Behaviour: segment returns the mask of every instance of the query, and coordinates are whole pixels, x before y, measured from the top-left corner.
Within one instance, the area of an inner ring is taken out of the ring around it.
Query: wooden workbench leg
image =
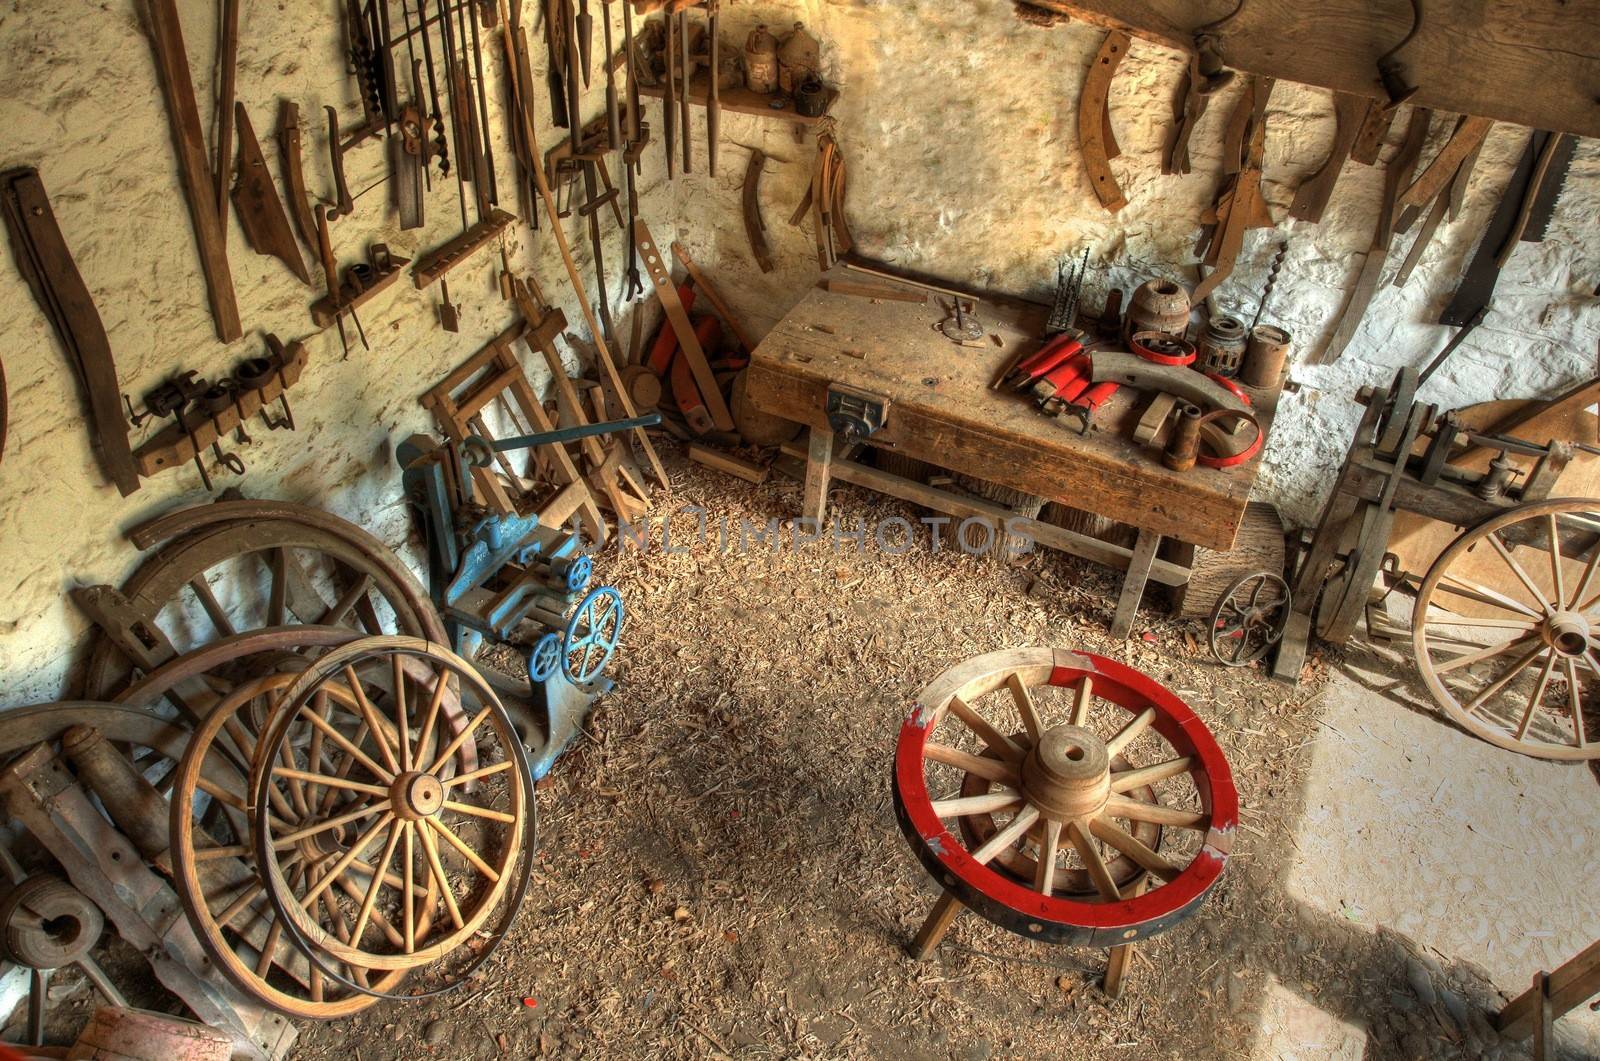
[[[907,947],[908,955],[917,960],[923,960],[937,947],[956,917],[964,908],[954,894],[946,889],[936,902],[915,937]]]
[[[811,427],[801,518],[814,519],[820,527],[825,518],[826,503],[833,451],[834,434],[831,430]]]
[[[1127,638],[1131,631],[1161,536],[1146,529],[1140,529],[1125,576],[1120,596],[1110,630],[1111,637],[1119,639]]]

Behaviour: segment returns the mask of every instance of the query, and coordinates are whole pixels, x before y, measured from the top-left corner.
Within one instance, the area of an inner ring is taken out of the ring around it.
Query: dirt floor
[[[363,1061],[424,1057],[762,1058],[1418,1058],[1526,1056],[1493,1035],[1483,1015],[1505,999],[1482,967],[1422,944],[1373,917],[1308,899],[1307,868],[1336,875],[1339,855],[1303,851],[1295,834],[1309,810],[1307,788],[1335,657],[1313,656],[1307,680],[1295,689],[1212,663],[1199,641],[1203,627],[1144,611],[1131,641],[1108,639],[1113,574],[1048,552],[1000,560],[930,549],[925,533],[912,549],[843,540],[738,550],[741,518],[758,526],[796,511],[800,487],[778,476],[759,488],[672,458],[671,545],[604,553],[596,567],[628,602],[624,645],[612,672],[619,685],[590,719],[588,732],[539,787],[540,850],[529,898],[513,932],[464,990],[423,1004],[384,1004],[348,1021],[303,1025],[295,1057]],[[897,827],[889,783],[897,731],[918,689],[945,669],[980,652],[1025,645],[1070,646],[1130,663],[1176,690],[1211,727],[1231,763],[1244,812],[1225,876],[1195,916],[1137,947],[1126,992],[1113,1001],[1099,991],[1105,951],[1042,945],[965,913],[932,959],[914,963],[902,950],[939,893]],[[844,486],[832,492],[832,515],[849,526],[917,512]],[[1370,857],[1402,864],[1414,854],[1388,846]],[[697,509],[708,513],[709,537],[696,541]],[[1409,896],[1397,892],[1383,906],[1406,910]]]
[[[1286,891],[1323,673],[1294,689],[1212,664],[1195,639],[1202,627],[1145,613],[1135,640],[1113,643],[1105,633],[1114,581],[1108,571],[1045,552],[1000,561],[920,544],[899,554],[848,540],[738,552],[739,523],[794,513],[800,487],[779,477],[758,488],[680,463],[671,548],[608,554],[601,569],[624,593],[630,613],[614,693],[591,719],[591,737],[560,762],[540,796],[541,860],[524,916],[470,991],[413,1009],[390,1005],[349,1021],[302,1029],[302,1057],[568,1057],[1177,1058],[1250,1056],[1279,984],[1364,1031],[1366,1058],[1493,1056],[1503,1049],[1479,1012],[1501,999],[1471,964],[1444,962],[1403,936],[1321,913]],[[967,913],[932,960],[913,963],[902,950],[938,893],[896,825],[888,783],[897,729],[917,690],[946,667],[981,652],[1021,645],[1071,645],[1130,663],[1178,690],[1215,731],[1236,775],[1244,814],[1225,877],[1196,916],[1138,947],[1127,992],[1114,1002],[1098,991],[1105,952],[1033,943]],[[851,488],[835,489],[833,514],[848,526],[916,512]],[[709,540],[696,543],[693,506],[708,511]],[[1304,1050],[1275,1056],[1336,1056],[1302,1038]],[[730,528],[728,552],[718,546],[719,519]]]

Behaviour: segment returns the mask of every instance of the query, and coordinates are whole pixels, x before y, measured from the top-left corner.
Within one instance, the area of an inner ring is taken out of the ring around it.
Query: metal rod
[[[652,412],[637,417],[570,427],[488,441],[489,448],[494,452],[500,453],[549,444],[570,442],[600,435],[656,426],[663,422],[660,412]]]

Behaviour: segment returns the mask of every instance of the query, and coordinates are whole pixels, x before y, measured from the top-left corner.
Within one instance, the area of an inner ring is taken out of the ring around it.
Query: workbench
[[[983,297],[974,308],[985,337],[975,345],[958,345],[936,329],[953,300],[930,291],[926,303],[880,300],[827,291],[822,284],[833,279],[882,285],[887,282],[837,266],[772,329],[751,354],[746,393],[756,408],[809,427],[802,517],[824,522],[827,486],[835,480],[871,489],[957,518],[984,517],[996,522],[1018,518],[1014,509],[885,472],[837,452],[826,412],[829,389],[843,387],[886,400],[885,425],[863,441],[867,446],[887,448],[930,464],[1130,525],[1138,532],[1132,548],[1033,519],[1011,524],[1040,544],[1125,571],[1112,636],[1127,637],[1147,583],[1177,587],[1187,585],[1195,547],[1230,550],[1257,475],[1260,456],[1228,469],[1197,468],[1180,474],[1163,466],[1158,450],[1134,443],[1131,431],[1150,395],[1123,387],[1101,407],[1088,434],[1079,434],[1069,418],[1052,418],[1041,413],[1030,397],[989,385],[1019,355],[1037,349],[1047,307],[997,296]],[[1269,431],[1279,391],[1247,389],[1264,431]]]

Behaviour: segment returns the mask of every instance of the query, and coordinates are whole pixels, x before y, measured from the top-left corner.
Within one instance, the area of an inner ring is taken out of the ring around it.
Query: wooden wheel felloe
[[[1176,695],[1144,675],[1108,658],[1065,650],[1030,648],[990,653],[952,668],[922,690],[898,737],[893,789],[897,818],[919,858],[952,900],[1021,935],[1050,942],[1119,946],[1158,933],[1193,913],[1222,874],[1237,819],[1237,799],[1226,759],[1203,723]],[[924,951],[936,941],[952,913],[942,902],[918,942]]]
[[[290,935],[325,973],[361,991],[381,992],[337,967],[386,972],[428,968],[429,982],[446,981],[438,990],[409,988],[402,997],[420,997],[453,987],[488,956],[518,912],[531,870],[534,817],[531,777],[514,726],[492,690],[468,663],[439,646],[415,638],[384,636],[362,639],[318,657],[282,694],[251,760],[253,835],[257,865],[273,908]],[[294,873],[294,855],[303,840],[333,833],[341,851],[316,881]],[[344,920],[329,933],[309,913],[331,902]],[[440,708],[447,694],[458,696],[467,722],[453,727]],[[371,866],[355,897],[345,887],[358,860]],[[425,912],[404,900],[421,889],[432,894]],[[299,811],[298,821],[288,821],[285,806]],[[469,741],[476,745],[475,758],[463,754]]]
[[[192,927],[214,963],[240,988],[267,1006],[297,1018],[330,1019],[351,1015],[378,1001],[378,995],[352,989],[326,975],[286,935],[255,871],[247,788],[250,762],[259,741],[260,708],[272,705],[296,677],[292,674],[279,674],[241,685],[214,708],[196,732],[178,768],[171,803],[171,852],[174,882]],[[348,837],[331,828],[288,844],[282,862],[292,879],[317,881],[344,854]],[[343,965],[340,970],[351,980],[380,992],[392,992],[406,975],[405,969],[372,975],[362,967]],[[350,877],[339,881],[344,902],[360,902],[374,872],[370,862],[357,859],[350,864]],[[286,830],[304,831],[311,809],[280,800],[271,809]],[[316,906],[316,921],[324,933],[337,934],[343,912],[331,896]],[[414,917],[430,917],[436,891],[414,896]]]
[[[1212,612],[1208,630],[1208,644],[1214,658],[1229,667],[1245,666],[1262,658],[1282,638],[1291,610],[1291,594],[1287,583],[1281,576],[1265,571],[1241,576],[1225,590]]]
[[[1421,674],[1436,703],[1460,726],[1495,745],[1535,757],[1563,760],[1600,759],[1600,731],[1587,696],[1600,676],[1600,580],[1600,499],[1554,499],[1519,506],[1469,529],[1440,554],[1421,584],[1413,616],[1413,644]],[[1464,556],[1481,552],[1497,556],[1502,577],[1491,587],[1462,574]]]

